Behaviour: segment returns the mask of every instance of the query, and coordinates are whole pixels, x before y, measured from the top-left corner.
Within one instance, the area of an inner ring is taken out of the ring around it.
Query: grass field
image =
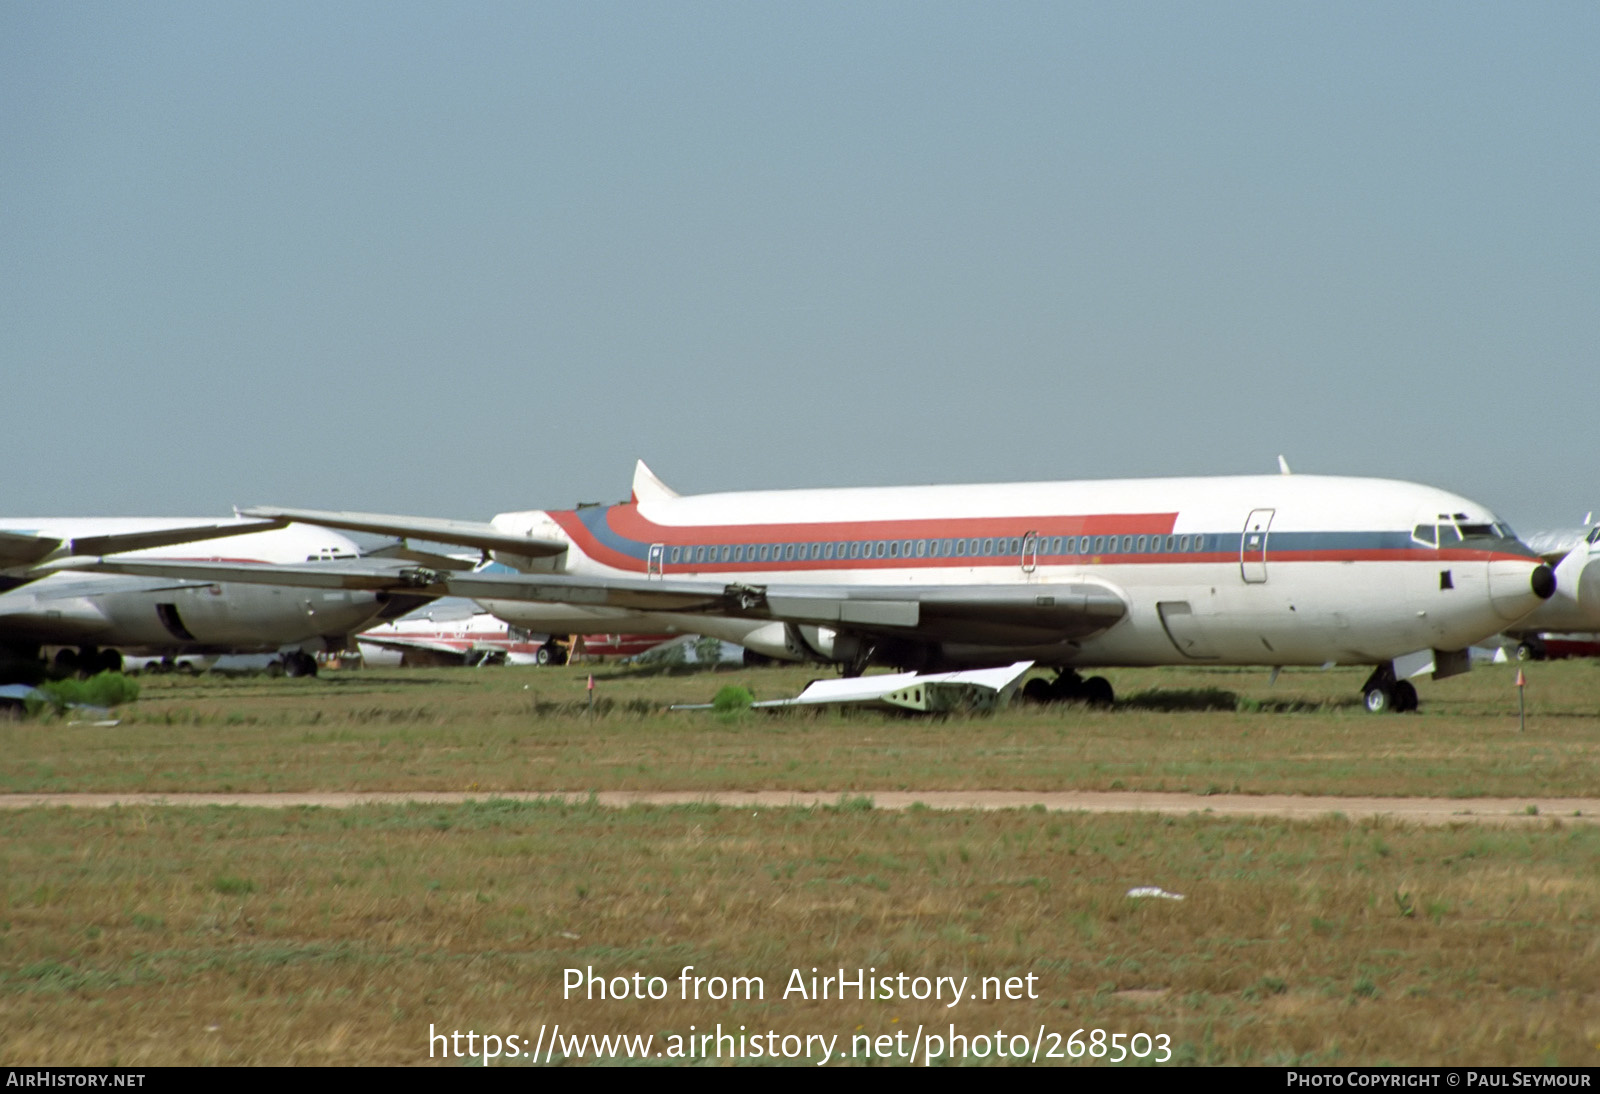
[[[532,1039],[557,1022],[566,1034],[642,1033],[664,1038],[714,1030],[829,1036],[846,1057],[858,1038],[925,1032],[1043,1037],[1041,1064],[1077,1029],[1164,1035],[1177,1063],[1596,1064],[1600,1047],[1600,829],[1551,818],[1537,829],[1429,828],[1329,817],[1313,822],[1044,813],[888,812],[870,807],[873,789],[1153,789],[1207,791],[1600,797],[1600,666],[1574,662],[1530,667],[1528,732],[1519,735],[1511,670],[1498,667],[1424,688],[1421,715],[1371,717],[1354,705],[1359,672],[1287,673],[1156,670],[1110,673],[1126,703],[1111,712],[1021,709],[990,717],[920,720],[833,714],[734,718],[660,711],[663,701],[707,701],[723,683],[746,681],[761,698],[795,693],[807,674],[790,669],[675,676],[597,669],[598,713],[586,712],[583,670],[514,669],[331,674],[317,681],[152,678],[116,728],[6,722],[2,790],[797,789],[850,792],[836,807],[815,809],[631,808],[505,802],[345,809],[140,808],[0,811],[0,1064],[429,1063],[429,1029]],[[791,974],[887,974],[1034,979],[1037,998],[941,1001],[782,998]],[[662,1000],[562,999],[565,969],[662,978]],[[762,1001],[680,1000],[684,965],[705,976],[762,977]],[[1135,886],[1160,886],[1185,900],[1128,898]]]
[[[1019,707],[993,716],[917,719],[834,712],[753,713],[737,719],[663,709],[672,702],[708,702],[723,683],[746,683],[761,698],[794,695],[809,676],[803,668],[672,675],[615,667],[595,671],[598,716],[587,712],[584,669],[406,670],[333,674],[314,680],[145,677],[142,696],[116,728],[28,722],[9,729],[0,791],[774,789],[860,791],[899,789],[1069,789],[1437,796],[1600,796],[1600,664],[1565,661],[1530,668],[1528,732],[1519,734],[1513,668],[1494,666],[1423,688],[1423,711],[1411,716],[1369,716],[1356,701],[1363,671],[1286,671],[1273,686],[1264,670],[1127,670],[1112,674],[1124,699],[1115,710]]]

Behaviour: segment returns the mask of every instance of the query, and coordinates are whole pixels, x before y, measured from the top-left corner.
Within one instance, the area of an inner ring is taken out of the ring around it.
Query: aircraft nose
[[[1496,613],[1508,621],[1519,619],[1531,612],[1556,592],[1556,580],[1554,572],[1550,566],[1534,559],[1502,559],[1492,560],[1489,566],[1489,589],[1491,602]]]

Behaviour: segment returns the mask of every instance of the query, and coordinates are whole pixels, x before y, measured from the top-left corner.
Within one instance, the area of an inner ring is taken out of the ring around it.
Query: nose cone
[[[1537,559],[1507,558],[1494,558],[1489,565],[1489,588],[1491,601],[1496,613],[1506,621],[1515,621],[1530,613],[1556,592],[1555,572],[1548,565]]]

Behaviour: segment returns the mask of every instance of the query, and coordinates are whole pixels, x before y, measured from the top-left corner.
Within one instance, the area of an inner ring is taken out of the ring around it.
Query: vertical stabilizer
[[[636,464],[632,487],[633,502],[638,503],[645,503],[669,500],[680,496],[665,485],[646,465],[643,461],[639,460]]]

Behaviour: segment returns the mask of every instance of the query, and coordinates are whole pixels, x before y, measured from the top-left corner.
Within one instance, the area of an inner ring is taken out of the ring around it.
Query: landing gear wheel
[[[1396,682],[1392,689],[1393,709],[1398,713],[1413,712],[1418,709],[1419,701],[1415,687],[1408,681],[1402,680]]]
[[[1111,707],[1114,703],[1114,691],[1111,684],[1104,677],[1093,677],[1084,681],[1081,690],[1081,700],[1090,706]]]
[[[1027,701],[1042,705],[1056,701],[1057,696],[1051,682],[1039,677],[1035,677],[1026,682],[1022,690],[1023,698]]]
[[[1381,684],[1376,684],[1368,687],[1365,691],[1363,697],[1365,707],[1369,713],[1378,714],[1390,712],[1394,709],[1394,697],[1389,687]]]
[[[284,676],[286,669],[283,659],[275,659],[266,666],[266,673],[271,678],[278,678]]]
[[[284,656],[286,674],[291,677],[317,677],[319,667],[314,657],[302,651],[294,651]]]

